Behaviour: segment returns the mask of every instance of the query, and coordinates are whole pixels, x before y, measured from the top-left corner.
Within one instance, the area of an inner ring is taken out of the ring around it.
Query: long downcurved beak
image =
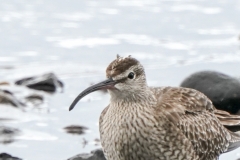
[[[106,80],[98,83],[87,88],[78,95],[72,103],[69,108],[69,111],[71,111],[75,106],[78,102],[82,98],[88,94],[95,91],[103,89],[109,89],[114,88],[114,85],[119,82],[117,81],[115,81],[111,78],[110,78]]]

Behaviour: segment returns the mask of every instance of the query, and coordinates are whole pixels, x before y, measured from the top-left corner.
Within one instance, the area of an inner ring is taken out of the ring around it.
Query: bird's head
[[[121,57],[117,55],[116,59],[110,63],[106,70],[106,75],[107,79],[103,81],[89,87],[79,94],[73,102],[68,110],[72,110],[79,100],[88,94],[95,91],[103,89],[108,89],[109,92],[112,97],[120,99],[129,98],[132,96],[136,96],[138,94],[143,93],[146,88],[147,87],[145,74],[143,66],[141,65],[139,61],[134,58],[130,56],[126,57]]]

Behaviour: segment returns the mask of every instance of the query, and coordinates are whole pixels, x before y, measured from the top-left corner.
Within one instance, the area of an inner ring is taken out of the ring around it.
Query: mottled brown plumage
[[[105,156],[109,160],[217,160],[220,154],[234,149],[240,146],[240,136],[228,130],[223,126],[224,118],[220,121],[216,115],[224,117],[225,112],[217,111],[213,106],[211,101],[203,94],[193,89],[172,87],[148,87],[143,67],[136,59],[129,56],[125,58],[119,57],[115,60],[107,67],[106,74],[108,79],[84,90],[74,101],[70,107],[70,111],[82,97],[96,90],[103,89],[108,89],[111,96],[110,103],[101,114],[99,122],[99,127],[101,142]],[[236,122],[229,120],[233,123],[237,123]]]

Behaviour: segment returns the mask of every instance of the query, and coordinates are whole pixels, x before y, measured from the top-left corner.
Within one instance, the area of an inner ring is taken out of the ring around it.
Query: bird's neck
[[[111,93],[110,105],[111,104],[113,106],[129,106],[127,107],[136,106],[141,106],[150,107],[155,105],[157,100],[150,88],[146,88],[145,90],[141,90],[136,92],[122,93]]]

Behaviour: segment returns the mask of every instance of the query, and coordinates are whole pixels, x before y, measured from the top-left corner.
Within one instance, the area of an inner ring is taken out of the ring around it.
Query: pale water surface
[[[99,92],[91,94],[83,99],[72,112],[68,112],[68,108],[75,96],[86,87],[105,78],[105,69],[118,53],[123,56],[131,55],[141,61],[145,67],[149,85],[156,86],[168,85],[178,86],[185,77],[194,72],[202,70],[216,70],[239,78],[240,56],[240,43],[239,39],[240,31],[240,0],[225,0],[213,1],[201,0],[195,1],[179,0],[175,1],[143,0],[71,0],[67,1],[59,0],[42,0],[26,1],[10,0],[12,1],[1,1],[0,10],[0,81],[8,81],[12,83],[17,79],[28,76],[37,75],[48,72],[54,72],[65,84],[64,92],[51,95],[42,93],[45,97],[44,104],[37,108],[33,107],[27,108],[26,111],[2,105],[0,107],[0,117],[15,119],[7,121],[0,121],[0,124],[21,129],[21,134],[16,137],[16,141],[7,145],[0,144],[0,152],[6,152],[27,160],[55,160],[66,159],[78,153],[88,152],[101,146],[94,139],[99,138],[98,127],[98,119],[101,112],[108,103],[109,95]],[[74,124],[82,125],[89,128],[86,134],[78,136],[65,133],[63,127]],[[240,149],[220,156],[220,160],[234,160],[240,157]],[[12,87],[13,92],[20,97],[27,91],[22,87]],[[84,141],[88,142],[85,146]]]

